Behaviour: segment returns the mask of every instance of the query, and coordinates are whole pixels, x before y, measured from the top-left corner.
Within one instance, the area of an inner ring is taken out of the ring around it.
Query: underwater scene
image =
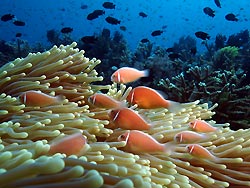
[[[22,0],[0,0],[0,168],[0,188],[128,188],[241,188],[250,187],[250,24],[250,0],[126,0],[60,0],[56,1],[44,0],[40,1]]]

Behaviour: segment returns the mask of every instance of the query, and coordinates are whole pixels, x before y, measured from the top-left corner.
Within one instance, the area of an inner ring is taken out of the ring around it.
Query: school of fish
[[[174,101],[166,100],[161,93],[151,88],[144,86],[139,86],[132,89],[128,95],[125,102],[117,100],[106,94],[100,93],[96,93],[88,98],[88,103],[95,108],[106,109],[110,123],[114,125],[115,128],[126,130],[126,132],[118,136],[117,141],[124,141],[127,143],[123,150],[135,153],[151,153],[162,152],[170,156],[175,150],[175,146],[178,144],[186,144],[185,152],[193,156],[209,160],[214,160],[218,159],[209,151],[204,147],[198,144],[199,142],[209,138],[209,137],[206,133],[218,131],[219,130],[205,121],[197,119],[190,122],[187,126],[189,130],[180,132],[175,135],[172,142],[162,143],[159,142],[150,135],[143,131],[149,130],[155,126],[141,114],[128,106],[130,105],[134,105],[138,108],[143,109],[167,108],[170,112],[179,112],[182,108],[180,103]],[[66,136],[60,139],[55,142],[51,143],[49,153],[54,154],[58,152],[68,155],[82,155],[86,149],[87,141],[85,137],[80,133]],[[27,106],[34,107],[43,107],[51,105],[59,104],[63,102],[63,96],[53,96],[37,91],[32,90],[20,94],[19,98],[21,102]],[[114,72],[111,77],[111,81],[120,84],[125,84],[136,81],[142,77],[149,76],[148,70],[141,71],[134,68],[127,67],[123,67]]]

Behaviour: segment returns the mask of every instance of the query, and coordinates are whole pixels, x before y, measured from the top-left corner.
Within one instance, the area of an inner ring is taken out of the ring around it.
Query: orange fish
[[[49,152],[51,154],[59,153],[63,153],[67,155],[79,155],[83,154],[86,149],[87,142],[84,136],[80,133],[75,133],[75,134],[63,137],[62,139],[55,142],[51,144]]]
[[[129,95],[127,97],[127,101],[132,104],[132,105],[137,104],[139,108],[147,109],[162,108],[167,108],[171,111],[177,111],[181,109],[180,103],[179,103],[164,99],[161,95],[160,93],[159,93],[155,90],[151,88],[143,86],[139,86],[130,91]]]
[[[54,97],[43,93],[39,91],[30,90],[30,91],[23,92],[19,97],[20,101],[24,104],[28,106],[38,106],[42,107],[43,106],[47,106],[55,104],[60,103],[63,101],[63,97],[61,96],[56,96]]]
[[[149,135],[143,132],[136,130],[132,130],[130,131],[126,131],[128,132],[122,134],[118,137],[118,141],[125,141],[126,143],[125,150],[126,150],[133,153],[147,153],[164,152],[168,153],[170,155],[172,151],[173,146],[172,145],[168,143],[166,144],[162,144]]]
[[[197,142],[203,139],[206,139],[207,137],[207,135],[201,134],[191,131],[183,131],[181,132],[176,134],[174,137],[175,142],[180,143],[192,143]]]
[[[191,121],[189,124],[189,127],[193,130],[199,132],[213,132],[217,130],[217,128],[212,126],[208,123],[202,120],[193,120],[195,121]]]
[[[142,77],[147,77],[149,76],[149,72],[150,71],[146,70],[141,71],[134,68],[127,67],[123,67],[119,69],[112,74],[111,79],[112,82],[120,83],[124,83],[124,84],[128,83],[133,82],[141,78]]]
[[[145,130],[150,129],[151,126],[135,111],[129,108],[123,107],[125,108],[120,108],[111,110],[108,114],[110,119],[116,126],[117,127],[124,129],[131,130]]]
[[[110,109],[114,108],[118,108],[122,106],[125,106],[125,104],[120,101],[118,101],[107,95],[101,93],[97,93],[93,95],[88,98],[88,102],[95,106],[96,107]]]
[[[205,148],[198,144],[190,144],[186,146],[186,151],[192,155],[192,156],[196,157],[210,160],[216,161],[220,158],[218,158],[211,153]]]

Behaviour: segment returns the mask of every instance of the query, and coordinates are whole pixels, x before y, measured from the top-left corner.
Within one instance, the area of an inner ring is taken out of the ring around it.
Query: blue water
[[[15,41],[17,31],[23,34],[21,39],[26,40],[31,44],[40,43],[48,45],[46,34],[47,30],[54,29],[59,31],[64,27],[71,27],[74,29],[71,36],[75,41],[86,35],[91,35],[100,33],[103,28],[109,28],[112,32],[119,31],[123,34],[131,50],[134,50],[142,38],[147,38],[152,42],[163,47],[171,47],[182,35],[195,37],[194,33],[200,30],[208,33],[211,37],[209,41],[213,43],[217,34],[220,33],[228,36],[249,28],[250,22],[250,4],[249,0],[221,0],[221,4],[222,8],[218,8],[212,0],[117,0],[110,1],[116,5],[116,9],[105,9],[101,6],[104,0],[89,0],[87,1],[79,0],[0,0],[0,16],[9,13],[14,14],[18,20],[24,21],[26,25],[22,27],[15,26],[11,21],[5,22],[0,21],[0,39],[8,41]],[[87,15],[97,9],[105,10],[105,14],[94,20],[90,21],[86,19]],[[112,16],[122,21],[120,25],[111,25],[104,20],[108,16]],[[204,15],[203,8],[207,6],[215,10],[215,18]],[[229,13],[234,13],[240,21],[237,22],[230,22],[225,19],[225,15]],[[161,36],[153,37],[150,35],[152,31],[162,29],[163,26],[167,26]],[[200,51],[206,47],[201,45],[201,40],[197,38],[197,43]],[[138,13],[142,11],[149,16],[145,18],[140,17]],[[121,31],[119,27],[122,25],[126,27],[127,31]],[[81,9],[81,5],[87,5],[87,9]]]

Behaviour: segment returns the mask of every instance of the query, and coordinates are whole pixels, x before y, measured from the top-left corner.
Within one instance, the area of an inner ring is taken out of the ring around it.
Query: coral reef
[[[174,43],[173,48],[173,49],[175,53],[179,53],[180,54],[180,58],[184,61],[190,62],[194,59],[192,51],[192,49],[196,49],[196,41],[193,37],[189,36],[183,36],[182,38],[181,36],[178,42],[179,43]]]
[[[201,67],[195,66],[187,71],[176,76],[171,79],[161,79],[159,83],[159,87],[165,92],[167,93],[169,99],[182,102],[188,102],[193,101],[199,99],[203,102],[211,104],[218,103],[219,107],[215,109],[216,114],[214,117],[215,120],[222,123],[229,122],[232,129],[249,128],[250,118],[250,107],[249,109],[250,101],[250,85],[245,85],[246,74],[240,74],[238,75],[233,72],[225,70],[223,71],[215,71],[210,67]]]
[[[233,46],[226,46],[228,47],[224,47],[216,51],[213,57],[213,64],[215,67],[215,69],[229,70],[236,71],[240,66],[235,63],[236,58],[239,54],[239,49],[237,47]]]
[[[10,61],[12,61],[17,58],[20,57],[24,57],[28,55],[28,53],[33,52],[41,52],[45,51],[44,47],[39,43],[38,43],[32,47],[31,47],[27,41],[17,38],[15,41],[8,42],[3,40],[0,40],[0,66],[1,66]]]
[[[247,30],[244,30],[236,34],[230,35],[226,43],[227,46],[232,46],[239,47],[237,48],[243,47],[249,43],[249,37],[250,39],[249,30],[245,29]]]
[[[72,43],[73,41],[73,40],[70,35],[70,33],[63,33],[63,34],[58,31],[54,29],[50,29],[52,30],[48,30],[46,35],[49,42],[53,45],[55,45],[59,46],[60,44],[67,45]]]
[[[117,31],[111,36],[110,31],[111,30],[105,29],[104,28],[100,34],[96,36],[96,40],[92,43],[85,43],[81,41],[79,43],[78,48],[84,50],[86,50],[86,56],[92,58],[94,57],[99,59],[102,61],[102,65],[96,68],[96,69],[100,75],[101,74],[104,78],[103,83],[107,84],[110,81],[105,79],[110,77],[115,69],[119,68],[124,65],[129,66],[130,63],[131,65],[131,55],[126,42],[121,33]],[[109,68],[112,66],[113,70]]]
[[[148,110],[131,107],[153,124],[154,128],[144,131],[162,143],[175,143],[175,150],[172,154],[162,153],[149,154],[145,153],[135,154],[122,150],[126,143],[116,140],[125,130],[113,128],[107,117],[108,110],[96,108],[88,104],[87,98],[94,93],[104,90],[109,90],[106,94],[120,101],[125,101],[128,94],[132,88],[124,85],[95,85],[104,79],[96,73],[95,67],[101,62],[94,58],[90,60],[84,56],[84,52],[74,48],[77,44],[73,43],[67,46],[54,47],[45,53],[30,54],[25,58],[15,60],[1,67],[0,98],[1,105],[0,110],[0,184],[2,188],[33,187],[93,187],[167,187],[208,188],[250,186],[249,129],[233,131],[228,128],[228,124],[219,124],[212,120],[208,122],[220,130],[208,134],[208,138],[198,143],[206,148],[220,160],[215,161],[192,156],[185,151],[186,144],[178,144],[173,141],[175,134],[189,129],[188,123],[195,119],[210,120],[215,113],[213,111],[217,104],[210,107],[207,103],[197,101],[181,104],[182,110],[172,114],[166,109],[160,109]],[[82,156],[71,155],[67,157],[64,153],[49,154],[50,145],[54,140],[79,132],[88,139],[88,148]],[[65,96],[64,103],[41,107],[29,107],[21,103],[18,98],[19,94],[29,90],[39,90],[52,96],[59,95]],[[199,69],[196,68],[193,72],[200,74]]]

